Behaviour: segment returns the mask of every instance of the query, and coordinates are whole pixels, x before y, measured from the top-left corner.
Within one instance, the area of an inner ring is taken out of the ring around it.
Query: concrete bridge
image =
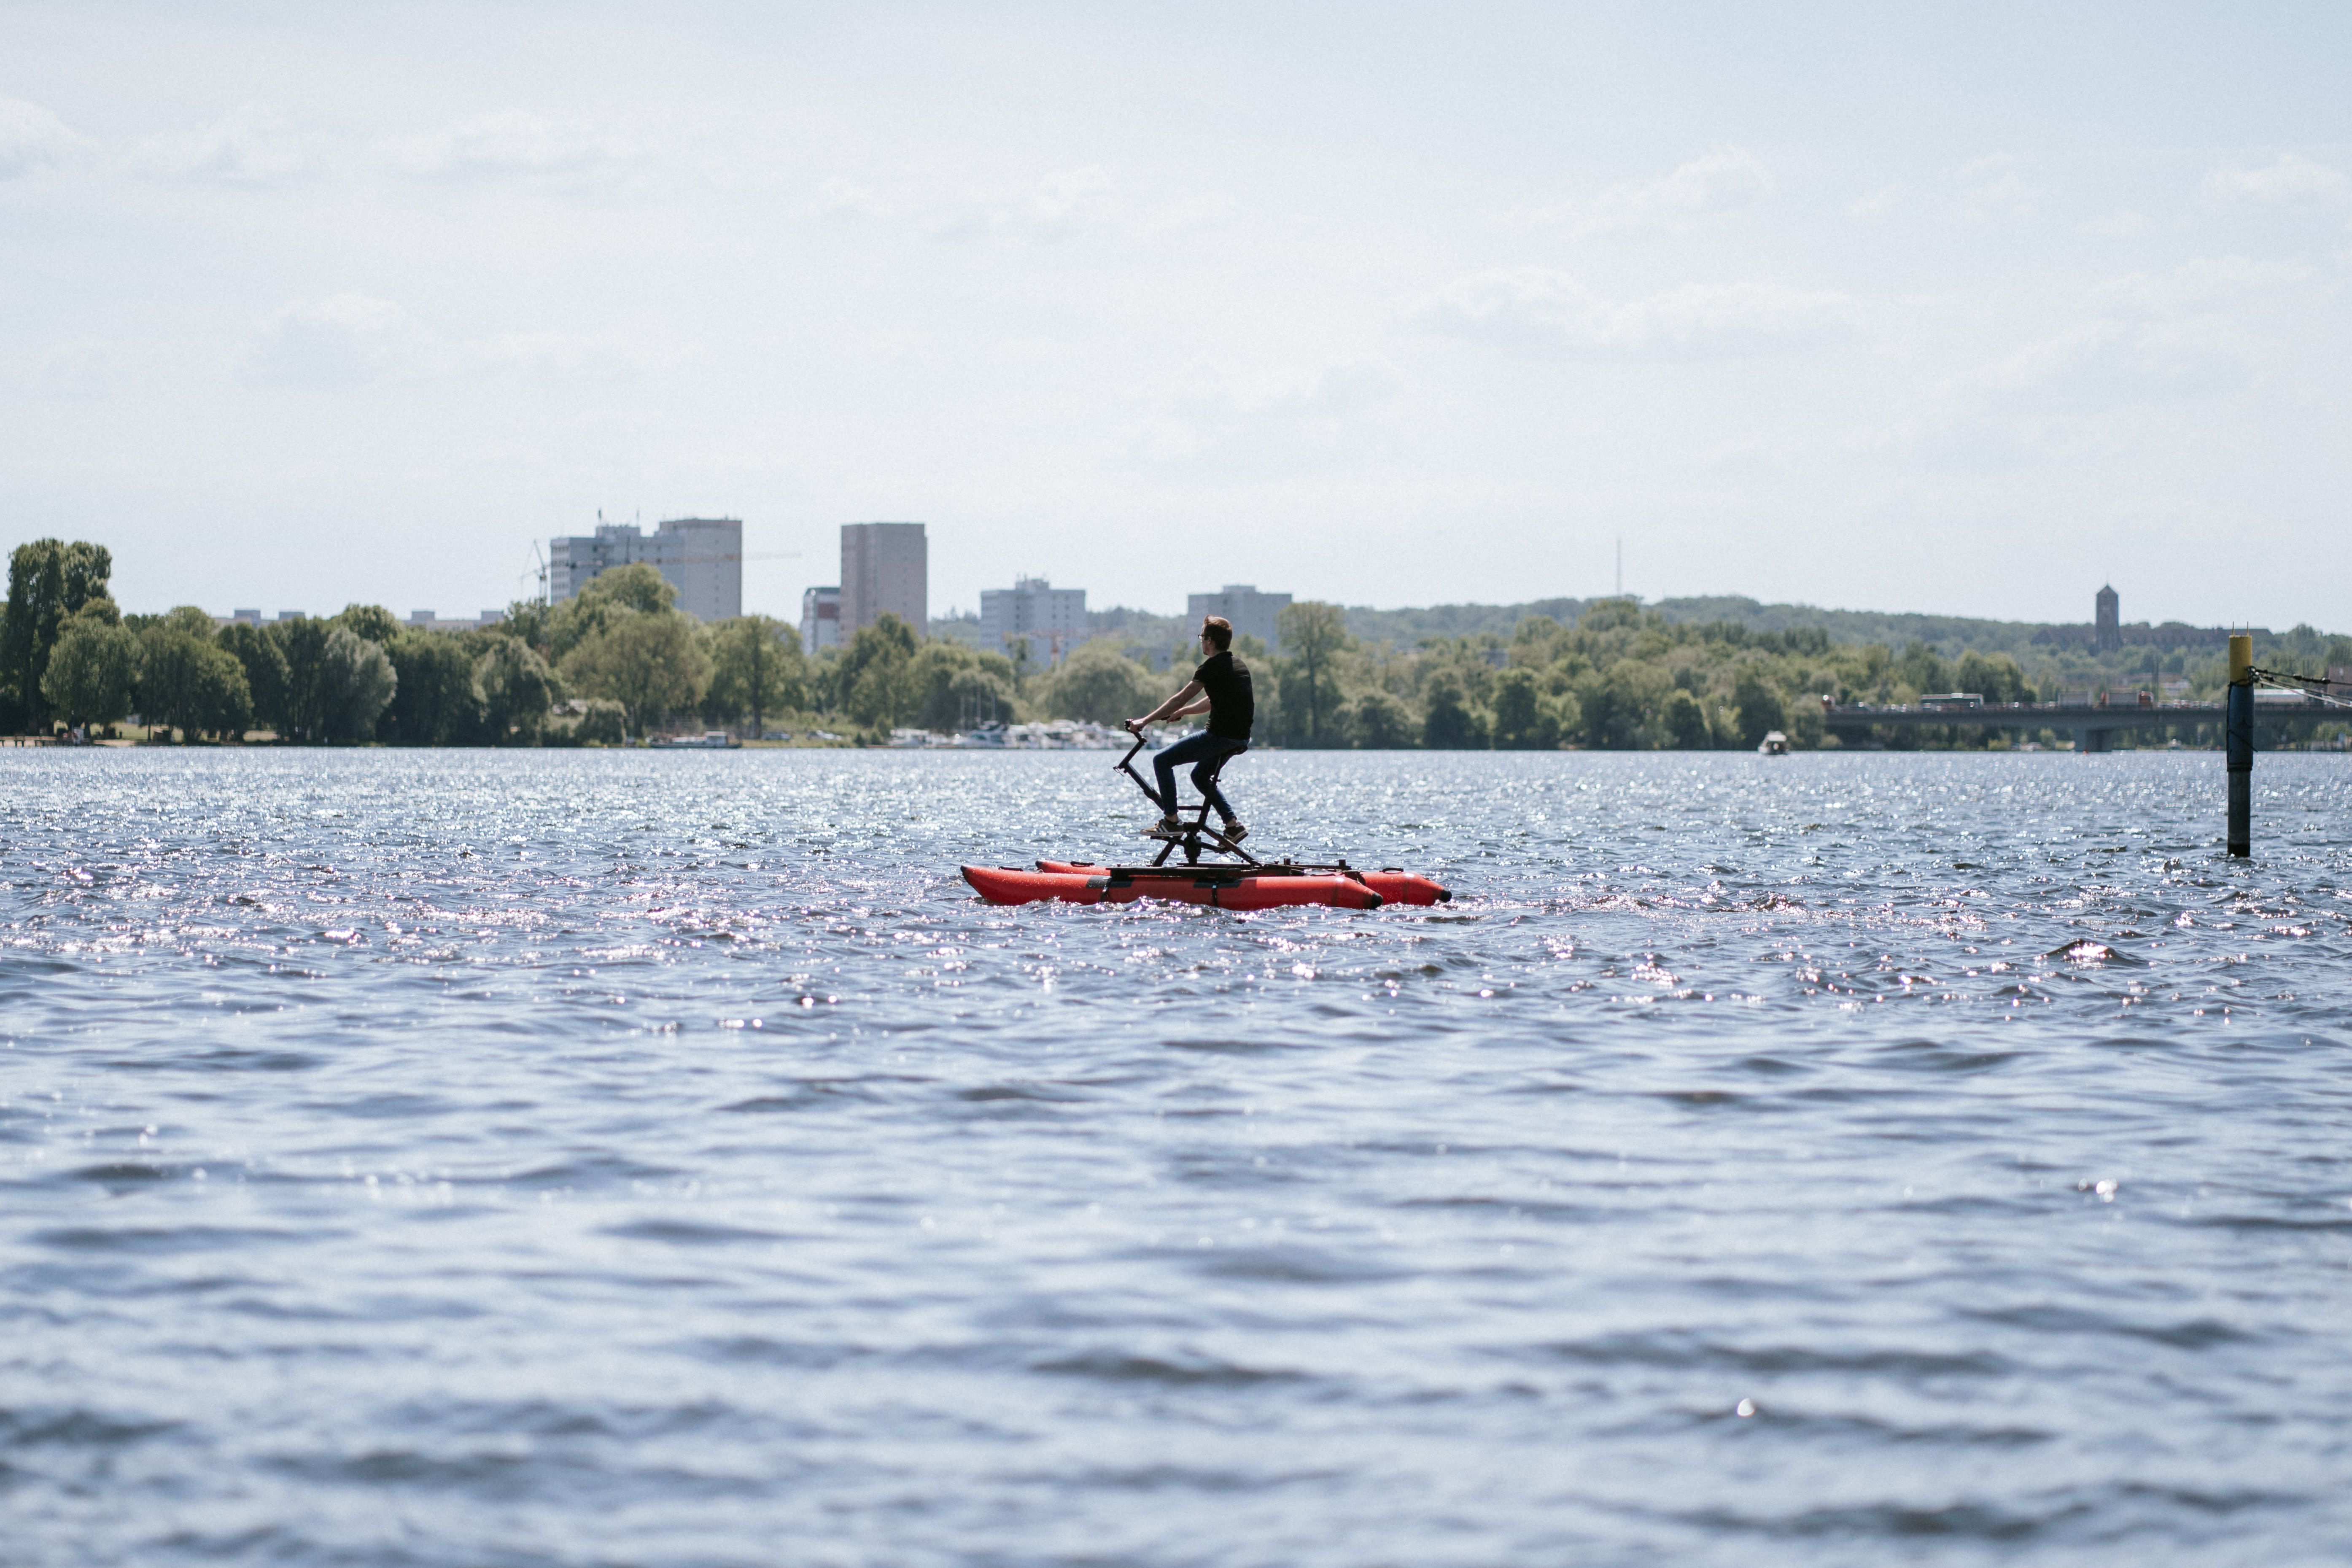
[[[1842,737],[1865,735],[1872,728],[1967,727],[2014,731],[2029,737],[2045,728],[2072,738],[2078,752],[2105,752],[2116,732],[2175,726],[2212,725],[2218,732],[2224,721],[2225,706],[2220,702],[2173,701],[2169,702],[1958,704],[1936,703],[1899,706],[1823,703],[1825,728]],[[2297,693],[2264,691],[2257,703],[2256,721],[2340,715],[2344,711]]]

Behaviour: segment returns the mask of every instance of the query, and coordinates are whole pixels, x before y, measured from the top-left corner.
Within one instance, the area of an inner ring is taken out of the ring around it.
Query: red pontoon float
[[[1130,902],[1149,898],[1244,910],[1308,905],[1371,910],[1391,902],[1427,906],[1451,900],[1451,892],[1433,879],[1392,868],[1364,871],[1341,861],[1328,864],[1262,863],[1206,822],[1208,806],[1204,800],[1181,832],[1171,834],[1150,866],[1116,867],[1080,861],[1039,860],[1034,870],[964,866],[961,874],[985,901],[1001,905],[1052,900],[1086,904]],[[1141,736],[1116,767],[1129,773],[1157,805],[1160,803],[1130,764],[1143,742]],[[1184,865],[1164,864],[1180,845],[1186,852]],[[1228,858],[1202,864],[1203,850]]]
[[[1127,875],[1135,876],[1146,868],[1159,875],[1213,870],[1250,878],[1293,878],[1303,879],[1335,877],[1360,884],[1378,896],[1380,902],[1429,905],[1451,900],[1450,891],[1433,880],[1392,867],[1377,870],[1350,868],[1344,860],[1324,865],[1302,865],[1287,862],[1234,867],[1212,867],[1129,868]],[[1082,862],[1040,860],[1037,864],[1040,873],[1104,875],[1115,869]],[[1284,902],[1327,901],[1293,899]]]
[[[1249,868],[1218,866],[1171,868],[1117,868],[1041,862],[1037,870],[965,866],[964,879],[990,903],[1007,904],[1055,900],[1085,904],[1130,902],[1148,898],[1246,910],[1303,905],[1318,905],[1362,910],[1378,909],[1384,901],[1382,895],[1360,879],[1318,868]]]

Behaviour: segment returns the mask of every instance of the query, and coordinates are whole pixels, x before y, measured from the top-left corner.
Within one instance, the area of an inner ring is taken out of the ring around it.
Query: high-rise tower
[[[923,522],[864,522],[842,525],[839,634],[845,642],[886,613],[894,614],[912,626],[919,637],[928,637],[928,545]]]

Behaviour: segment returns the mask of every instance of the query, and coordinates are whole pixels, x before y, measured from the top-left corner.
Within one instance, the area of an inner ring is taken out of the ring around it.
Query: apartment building
[[[636,563],[652,564],[677,591],[677,607],[705,622],[733,618],[741,613],[742,522],[739,519],[687,519],[663,521],[650,535],[633,524],[601,524],[592,535],[554,538],[551,542],[549,590],[552,602],[573,598],[594,576],[615,567]]]
[[[1055,589],[1046,578],[1018,578],[1013,589],[982,590],[979,600],[982,647],[1014,658],[1056,666],[1087,634],[1086,590],[1082,589]]]
[[[803,651],[813,658],[824,648],[840,646],[841,640],[841,589],[836,585],[806,588],[802,600],[801,632]]]
[[[1252,584],[1228,584],[1216,593],[1193,594],[1188,596],[1187,616],[1194,632],[1203,616],[1219,616],[1230,623],[1237,636],[1253,636],[1263,642],[1270,655],[1279,654],[1278,614],[1294,601],[1291,594],[1261,593]]]

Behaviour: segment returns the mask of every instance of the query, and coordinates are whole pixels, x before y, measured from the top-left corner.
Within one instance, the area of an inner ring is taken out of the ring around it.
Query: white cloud
[[[570,384],[590,380],[608,381],[631,379],[644,368],[640,358],[625,344],[614,338],[562,333],[535,332],[501,335],[456,351],[452,358],[464,366],[491,372],[508,372],[525,376],[557,379]]]
[[[1434,330],[1524,353],[1598,359],[1719,359],[1791,352],[1810,348],[1845,334],[1853,327],[1849,301],[1835,293],[1800,291],[1761,283],[1695,284],[1630,301],[1608,301],[1562,272],[1532,267],[1480,273],[1451,283],[1422,308],[1421,319]]]
[[[83,339],[56,345],[42,358],[34,381],[35,389],[45,398],[62,401],[83,401],[106,397],[113,390],[117,378],[117,357],[111,344],[98,339]]]
[[[1777,180],[1760,160],[1742,147],[1725,146],[1711,151],[1660,177],[1612,186],[1595,200],[1586,216],[1597,227],[1632,226],[1685,216],[1733,210],[1754,205],[1772,195],[1778,189]]]
[[[1394,365],[1379,357],[1359,356],[1318,366],[1246,370],[1207,358],[1192,361],[1172,384],[1155,395],[1156,412],[1133,432],[1139,453],[1157,461],[1181,460],[1223,449],[1279,447],[1295,456],[1302,447],[1328,446],[1359,416],[1390,400],[1403,381]]]
[[[386,150],[387,161],[397,171],[429,178],[467,178],[583,174],[625,158],[629,149],[585,123],[554,121],[520,109],[509,109],[470,120],[437,134],[392,142]]]
[[[1100,168],[1090,166],[1047,174],[1031,193],[1025,205],[1025,215],[1033,225],[1046,228],[1062,228],[1077,221],[1098,196],[1109,190],[1111,181]]]
[[[1233,202],[1223,195],[1199,195],[1179,200],[1150,216],[1139,226],[1141,233],[1157,236],[1202,231],[1230,226],[1236,217]]]
[[[488,114],[432,135],[363,142],[298,129],[266,105],[247,103],[205,124],[102,142],[75,134],[47,110],[19,100],[0,99],[0,179],[85,162],[152,182],[254,187],[278,184],[310,174],[375,169],[424,177],[454,179],[523,175],[577,175],[629,156],[630,149],[583,123],[553,121],[516,109]]]
[[[2223,257],[2199,258],[2165,272],[2131,274],[2110,279],[2075,297],[2074,320],[1985,367],[1974,425],[2047,435],[2060,420],[2070,439],[2089,439],[2091,425],[2105,420],[2124,431],[2138,410],[2158,405],[2236,397],[2287,359],[2287,335],[2310,319],[2315,289],[2325,287],[2317,272],[2305,265]]]
[[[1107,207],[1111,181],[1100,167],[1087,166],[1047,174],[1027,191],[1009,201],[974,200],[966,209],[934,226],[932,232],[941,238],[964,239],[996,234],[1010,234],[1046,242],[1066,238],[1091,224]]]
[[[1997,154],[1972,160],[1959,170],[1960,177],[1969,184],[1963,210],[1970,221],[1983,221],[2001,217],[2024,217],[2034,211],[2034,193],[2015,168],[2016,160],[2008,154]]]
[[[565,384],[628,380],[644,372],[646,360],[624,339],[611,334],[546,331],[511,332],[475,338],[454,336],[422,325],[392,302],[356,292],[289,303],[261,322],[236,359],[239,374],[249,382],[313,390],[348,389],[374,384],[513,378]]]
[[[117,345],[103,339],[86,337],[65,341],[0,361],[0,392],[13,397],[23,394],[43,403],[77,403],[104,398],[111,394],[119,381]]]
[[[2216,170],[2206,177],[2203,187],[2208,196],[2219,200],[2251,200],[2273,204],[2301,201],[2336,202],[2345,200],[2352,190],[2344,173],[2334,167],[2290,153],[2262,168]]]
[[[1848,219],[1858,222],[1874,221],[1888,216],[1899,203],[1903,194],[1900,185],[1889,184],[1849,203],[1845,210]]]
[[[248,379],[269,384],[310,388],[352,387],[422,371],[432,356],[430,341],[391,303],[360,294],[343,294],[285,306],[264,323],[241,357],[240,368]]]
[[[2277,297],[2317,278],[2312,268],[2301,263],[2263,261],[2242,256],[2196,258],[2165,274],[2134,273],[2102,283],[2094,293],[2095,303],[2109,311],[2142,317],[2171,317],[2224,310]]]
[[[63,167],[81,156],[89,145],[47,108],[24,100],[0,97],[0,179],[21,177]]]
[[[805,210],[810,216],[850,218],[880,218],[893,216],[893,208],[872,190],[843,178],[835,177],[824,181]]]
[[[276,184],[312,171],[320,162],[320,152],[309,140],[293,132],[278,115],[263,106],[247,104],[208,124],[188,130],[136,138],[124,150],[128,168],[142,177],[163,182],[257,186]]]
[[[2135,237],[2147,231],[2151,225],[2146,215],[2128,209],[2121,210],[2085,221],[2080,226],[2084,233],[2109,237]]]

